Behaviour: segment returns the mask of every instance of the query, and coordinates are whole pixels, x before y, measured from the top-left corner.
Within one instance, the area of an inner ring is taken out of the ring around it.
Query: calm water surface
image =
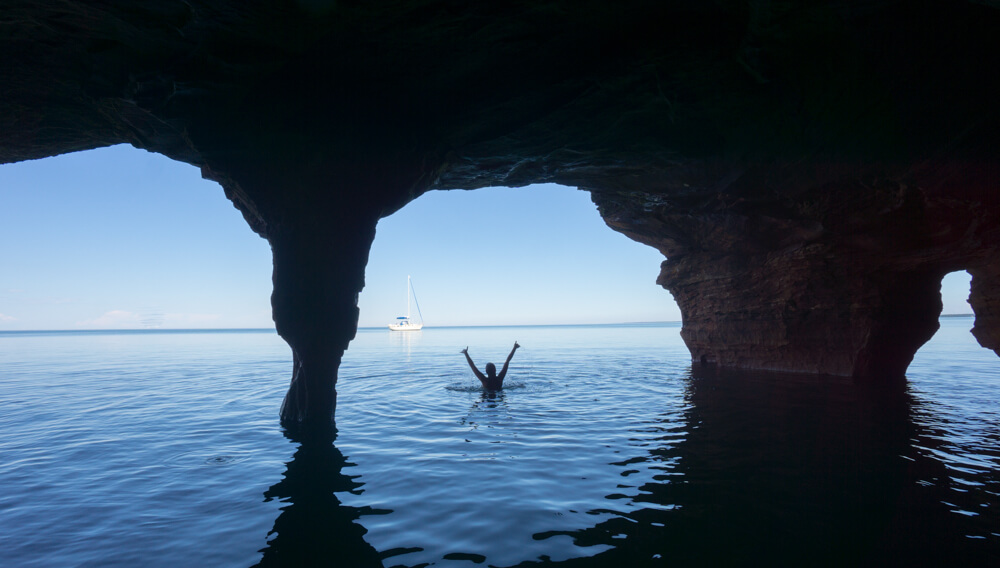
[[[942,318],[942,331],[916,356],[906,384],[875,387],[838,379],[693,370],[675,325],[551,327],[429,328],[415,334],[363,329],[345,357],[339,386],[338,431],[324,439],[285,435],[276,419],[291,367],[289,348],[272,332],[0,333],[0,515],[4,566],[497,566],[563,564],[570,566],[743,565],[995,565],[1000,557],[1000,377],[996,355],[979,347],[968,332],[972,318]],[[503,360],[515,339],[521,343],[502,394],[486,396],[458,353],[466,345],[479,365]]]

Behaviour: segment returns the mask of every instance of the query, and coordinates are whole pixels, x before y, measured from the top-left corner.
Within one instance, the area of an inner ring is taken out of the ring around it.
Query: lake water
[[[272,332],[0,332],[0,563],[6,566],[498,566],[563,564],[569,566],[747,565],[996,565],[1000,556],[1000,361],[970,336],[971,318],[942,318],[942,329],[914,360],[906,384],[875,387],[843,379],[693,370],[676,324],[554,327],[428,328],[418,333],[360,330],[341,367],[336,438],[292,439],[281,430],[276,415],[291,372],[290,349]],[[521,342],[501,395],[484,395],[458,351],[466,345],[481,368],[488,361],[502,363],[514,340]]]

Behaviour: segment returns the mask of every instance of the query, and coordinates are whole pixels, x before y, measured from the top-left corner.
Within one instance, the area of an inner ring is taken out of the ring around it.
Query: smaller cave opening
[[[971,316],[973,312],[968,300],[970,295],[971,275],[968,271],[960,270],[945,275],[941,282],[942,312],[942,317],[955,316]]]
[[[982,348],[970,331],[975,322],[975,316],[969,302],[970,287],[972,278],[969,272],[962,270],[949,273],[942,278],[941,289],[942,309],[939,319],[940,327],[933,337],[918,350],[907,370],[907,377],[910,382],[918,384],[929,377],[939,377],[950,374],[958,378],[967,377],[967,369],[995,366],[996,356],[990,350]]]

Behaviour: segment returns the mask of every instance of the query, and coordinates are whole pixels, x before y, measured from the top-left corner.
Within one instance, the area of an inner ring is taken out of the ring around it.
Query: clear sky
[[[251,231],[216,183],[203,180],[197,168],[127,146],[119,146],[0,166],[0,330],[35,329],[191,328],[270,327],[271,258],[268,244]],[[669,293],[655,284],[662,256],[653,249],[634,242],[606,227],[586,192],[552,185],[430,192],[379,223],[360,300],[361,326],[383,326],[405,311],[406,276],[411,274],[426,325],[484,325],[569,323],[602,323],[680,320],[680,314]],[[969,313],[967,273],[950,274],[944,285],[945,313]]]

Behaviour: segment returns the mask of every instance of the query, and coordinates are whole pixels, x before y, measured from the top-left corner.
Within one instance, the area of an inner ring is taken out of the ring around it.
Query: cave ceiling
[[[441,1],[353,2],[240,2],[6,2],[0,20],[0,162],[12,162],[124,142],[200,166],[254,209],[278,198],[270,193],[352,193],[351,202],[373,202],[386,215],[425,190],[556,182],[597,191],[645,193],[653,205],[665,199],[693,206],[722,192],[763,203],[850,179],[910,178],[929,187],[949,184],[964,163],[977,163],[977,176],[996,148],[1000,11],[985,2],[537,2],[474,3]],[[288,179],[281,187],[255,188],[239,178]],[[336,180],[328,184],[310,183],[316,176]]]

